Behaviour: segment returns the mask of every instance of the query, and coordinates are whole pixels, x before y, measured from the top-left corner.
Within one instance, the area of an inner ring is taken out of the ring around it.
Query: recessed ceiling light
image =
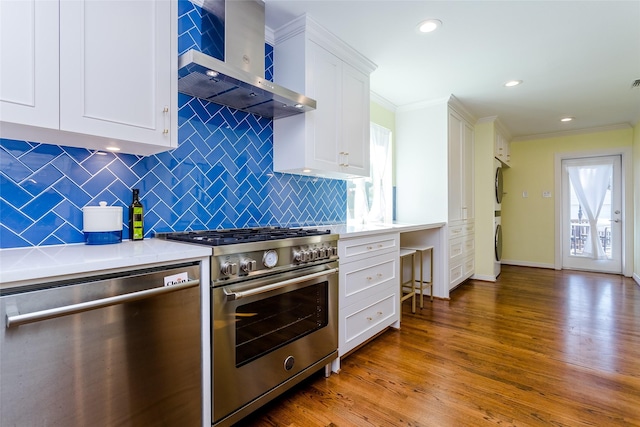
[[[562,122],[569,122],[574,120],[574,117],[564,117],[559,120]]]
[[[419,32],[424,33],[429,33],[434,31],[439,28],[442,24],[441,20],[435,19],[429,19],[419,23],[417,27]]]
[[[505,88],[506,87],[512,87],[520,85],[524,81],[520,80],[511,80],[504,83]]]

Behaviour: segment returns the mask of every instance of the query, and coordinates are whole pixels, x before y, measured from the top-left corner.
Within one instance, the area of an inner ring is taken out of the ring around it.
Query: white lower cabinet
[[[399,250],[399,233],[386,233],[368,237],[340,239],[338,245],[340,260],[339,287],[339,357],[333,364],[333,371],[339,372],[340,358],[395,323],[399,321],[399,272],[398,268]]]
[[[471,220],[460,220],[458,221],[452,221],[449,225],[449,289],[451,290],[465,280],[473,275],[475,268],[475,235],[474,222]]]
[[[394,322],[397,318],[398,292],[395,286],[388,287],[383,291],[363,300],[344,313],[343,323],[342,327],[344,336],[344,342],[341,341],[342,346],[352,349],[371,338]]]

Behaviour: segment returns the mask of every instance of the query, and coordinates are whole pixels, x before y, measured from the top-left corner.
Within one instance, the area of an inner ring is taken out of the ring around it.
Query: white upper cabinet
[[[368,176],[370,172],[369,149],[370,101],[369,76],[376,66],[325,30],[307,16],[303,16],[277,31],[274,52],[274,79],[277,83],[303,93],[317,101],[317,109],[308,113],[292,116],[274,121],[274,170],[280,172],[340,178]]]
[[[59,125],[59,48],[58,38],[59,32],[58,3],[51,1],[20,0],[22,1],[0,1],[0,119],[3,127],[6,122],[56,129]]]
[[[449,221],[458,220],[465,220],[474,218],[474,193],[473,176],[474,172],[473,163],[474,156],[473,145],[473,128],[463,117],[454,110],[450,108],[448,113],[449,115],[448,123],[449,171],[449,201],[448,205],[449,209]]]
[[[114,2],[103,0],[62,0],[58,2],[48,1],[2,2],[2,87],[0,94],[2,113],[1,137],[103,150],[109,147],[118,147],[121,152],[145,155],[176,148],[177,142],[177,2],[155,1]],[[33,28],[5,28],[4,23],[24,16],[28,7],[32,9],[32,21],[27,21]],[[6,79],[19,89],[8,89]],[[33,63],[17,60],[26,55]],[[23,69],[15,68],[14,63],[20,63]],[[10,43],[4,31],[11,34]],[[14,37],[16,30],[22,37]]]
[[[506,132],[501,129],[497,125],[496,130],[494,145],[494,157],[501,161],[504,165],[510,166],[510,143],[505,134]]]

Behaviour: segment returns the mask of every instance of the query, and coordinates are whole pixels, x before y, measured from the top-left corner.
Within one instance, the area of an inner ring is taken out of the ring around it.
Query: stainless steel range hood
[[[265,21],[264,0],[200,0],[203,9],[223,21],[225,34],[224,61],[195,50],[189,50],[178,59],[179,74],[178,87],[179,92],[268,118],[276,119],[310,111],[316,108],[316,101],[312,99],[264,79],[264,49],[265,39],[264,35]]]

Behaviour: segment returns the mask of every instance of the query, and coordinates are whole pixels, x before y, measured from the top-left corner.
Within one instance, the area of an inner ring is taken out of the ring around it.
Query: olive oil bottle
[[[143,206],[139,200],[139,189],[133,189],[133,200],[129,208],[129,240],[143,240],[144,236]]]

